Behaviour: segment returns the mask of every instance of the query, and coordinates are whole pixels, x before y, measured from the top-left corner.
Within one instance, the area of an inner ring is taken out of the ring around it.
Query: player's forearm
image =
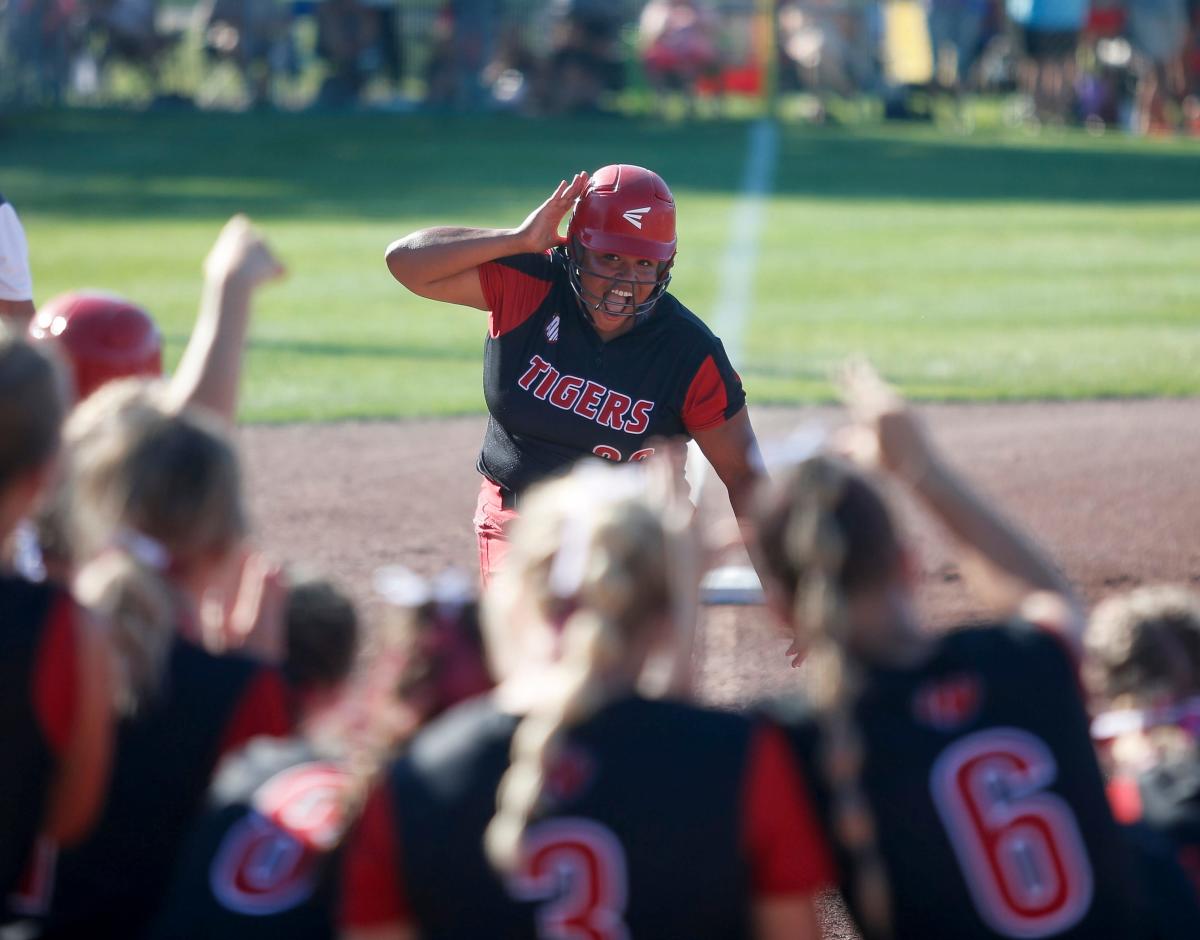
[[[235,421],[244,347],[254,286],[241,277],[206,278],[197,321],[180,364],[171,380],[170,397],[172,404],[179,408],[199,404],[217,413],[231,424]]]
[[[411,290],[463,273],[495,259],[530,250],[526,239],[514,229],[490,229],[437,227],[416,231],[392,243],[387,250],[386,259],[389,270],[395,279]]]
[[[1071,597],[1070,586],[1036,544],[971,488],[968,483],[939,460],[933,460],[910,485],[915,494],[963,546],[972,551],[975,560],[983,563],[986,573],[1001,581],[1017,582],[1026,592],[1049,591]]]
[[[0,299],[0,318],[11,331],[19,335],[24,335],[33,319],[36,313],[34,304],[32,300],[10,300]]]

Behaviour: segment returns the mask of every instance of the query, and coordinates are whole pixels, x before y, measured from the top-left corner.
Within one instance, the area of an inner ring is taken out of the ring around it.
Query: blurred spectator
[[[611,5],[591,0],[556,0],[551,9],[551,48],[545,65],[544,108],[551,114],[596,112],[601,109],[603,97],[624,87],[624,58],[620,43],[621,13]]]
[[[958,94],[964,90],[972,66],[980,50],[988,9],[987,0],[929,0],[929,24],[937,84]]]
[[[682,92],[691,109],[695,106],[697,80],[717,74],[721,66],[720,43],[720,23],[716,13],[702,0],[650,0],[642,11],[638,27],[643,68],[653,91],[660,97],[666,92]]]
[[[318,103],[325,105],[340,105],[354,102],[372,73],[381,66],[379,23],[375,10],[359,0],[323,0],[317,8],[317,55],[325,61],[329,71],[318,96]]]
[[[271,82],[275,75],[295,70],[297,65],[291,39],[291,15],[289,7],[274,0],[208,0],[203,17],[206,52],[213,58],[224,58],[233,62],[241,73],[251,106],[257,106],[269,102]]]
[[[1188,91],[1185,58],[1189,37],[1187,0],[1127,0],[1127,32],[1133,51],[1137,85],[1131,124],[1134,131],[1142,134],[1182,127],[1183,103]]]
[[[872,29],[866,8],[823,0],[785,0],[778,13],[778,38],[786,67],[781,76],[781,86],[805,90],[818,95],[818,108],[814,116],[818,121],[828,117],[827,98],[831,94],[847,97],[874,88],[877,83],[877,35]]]
[[[1007,11],[1017,39],[1020,59],[1018,66],[1018,86],[1027,97],[1034,120],[1065,123],[1071,107],[1075,75],[1075,59],[1080,33],[1087,17],[1088,0],[1007,0]]]

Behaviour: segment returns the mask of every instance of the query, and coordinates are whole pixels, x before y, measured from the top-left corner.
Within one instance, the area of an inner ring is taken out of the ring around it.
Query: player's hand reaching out
[[[565,244],[567,239],[558,232],[564,218],[572,208],[576,200],[586,189],[589,178],[588,172],[580,171],[570,181],[562,180],[553,194],[528,216],[516,231],[525,243],[524,250],[534,254]]]
[[[237,214],[226,223],[204,262],[204,269],[207,280],[222,282],[236,281],[249,288],[254,288],[263,283],[281,277],[286,271],[261,235],[244,214]]]
[[[838,435],[838,449],[864,467],[886,471],[911,486],[919,484],[937,465],[937,454],[919,418],[895,388],[885,382],[866,359],[852,359],[843,365],[838,376],[839,391],[852,419],[852,425]]]

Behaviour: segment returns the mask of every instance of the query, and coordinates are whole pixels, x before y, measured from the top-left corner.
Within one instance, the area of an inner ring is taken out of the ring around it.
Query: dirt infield
[[[1168,580],[1200,585],[1200,400],[928,407],[924,410],[934,434],[956,465],[968,470],[979,488],[997,499],[1044,544],[1088,602],[1140,583]],[[285,560],[309,563],[337,577],[370,609],[372,570],[398,561],[426,574],[452,563],[473,570],[476,560],[471,520],[479,480],[473,468],[485,421],[473,417],[453,420],[245,428],[240,432],[252,497],[252,511],[262,542]],[[731,704],[782,691],[803,681],[782,656],[785,645],[754,608],[710,608],[698,643],[699,693],[709,702]],[[984,613],[967,593],[943,538],[918,516],[912,514],[923,571],[922,602],[932,622],[943,623]],[[757,409],[752,418],[765,447],[802,423],[835,424],[836,411],[821,409]],[[854,937],[841,907],[832,902],[825,912],[829,937]]]
[[[1154,400],[1148,401],[970,406],[942,405],[922,409],[935,435],[951,459],[1038,537],[1089,601],[1126,586],[1157,580],[1200,582],[1200,400]],[[263,544],[289,561],[308,562],[337,576],[363,601],[369,598],[371,572],[379,565],[398,561],[426,574],[452,562],[473,569],[475,554],[471,520],[478,484],[473,465],[485,422],[480,416],[447,420],[246,427],[240,432],[255,523]],[[927,527],[919,525],[917,540],[924,568],[924,600],[932,618],[938,622],[977,612],[950,563],[945,544]],[[829,408],[791,409],[757,408],[751,415],[766,448],[801,424],[834,425],[838,413]]]

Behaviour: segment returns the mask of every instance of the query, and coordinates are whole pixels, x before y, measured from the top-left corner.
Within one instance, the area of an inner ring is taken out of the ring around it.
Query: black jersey
[[[1127,848],[1109,810],[1071,658],[1058,638],[1025,624],[964,629],[943,635],[929,658],[913,669],[869,669],[854,713],[866,749],[861,781],[872,809],[891,894],[894,938],[983,938],[1002,937],[1123,938],[1144,936],[1135,920],[1142,900]],[[792,737],[827,821],[829,795],[821,767],[819,726],[812,715],[797,720]],[[845,896],[855,914],[859,912],[852,858],[836,845]]]
[[[685,438],[723,423],[744,408],[745,394],[720,342],[705,324],[671,295],[665,293],[648,316],[629,331],[604,343],[590,324],[568,281],[568,261],[561,249],[540,254],[520,254],[479,266],[480,283],[491,311],[485,348],[484,392],[490,418],[478,463],[479,472],[508,490],[518,492],[589,454],[623,462],[646,457],[651,438]]]
[[[284,735],[290,731],[291,719],[283,681],[278,671],[243,656],[213,656],[194,644],[177,638],[171,650],[162,689],[137,715],[119,722],[111,785],[98,825],[83,843],[59,854],[46,937],[127,940],[140,934],[160,904],[186,831],[201,806],[219,756],[240,746],[256,734]]]
[[[61,589],[0,574],[0,741],[7,765],[0,779],[0,890],[5,898],[20,878],[46,808],[46,797],[51,785],[59,754],[65,746],[73,722],[77,689],[73,603]]]
[[[337,852],[343,828],[345,797],[352,778],[344,769],[320,757],[307,742],[296,739],[258,738],[223,762],[213,782],[206,809],[194,826],[181,855],[167,900],[149,936],[155,940],[236,940],[240,938],[285,937],[294,940],[331,940],[335,935],[334,901],[336,896]]]
[[[749,937],[751,899],[778,894],[810,894],[828,882],[830,865],[794,763],[778,730],[737,715],[633,698],[610,705],[571,732],[547,780],[549,810],[528,826],[520,870],[503,880],[488,863],[483,850],[483,832],[495,812],[497,786],[507,766],[516,718],[497,713],[488,697],[452,710],[420,734],[371,798],[346,856],[344,917],[348,926],[366,929],[388,923],[413,924],[425,938],[548,938],[561,936],[731,938]]]

